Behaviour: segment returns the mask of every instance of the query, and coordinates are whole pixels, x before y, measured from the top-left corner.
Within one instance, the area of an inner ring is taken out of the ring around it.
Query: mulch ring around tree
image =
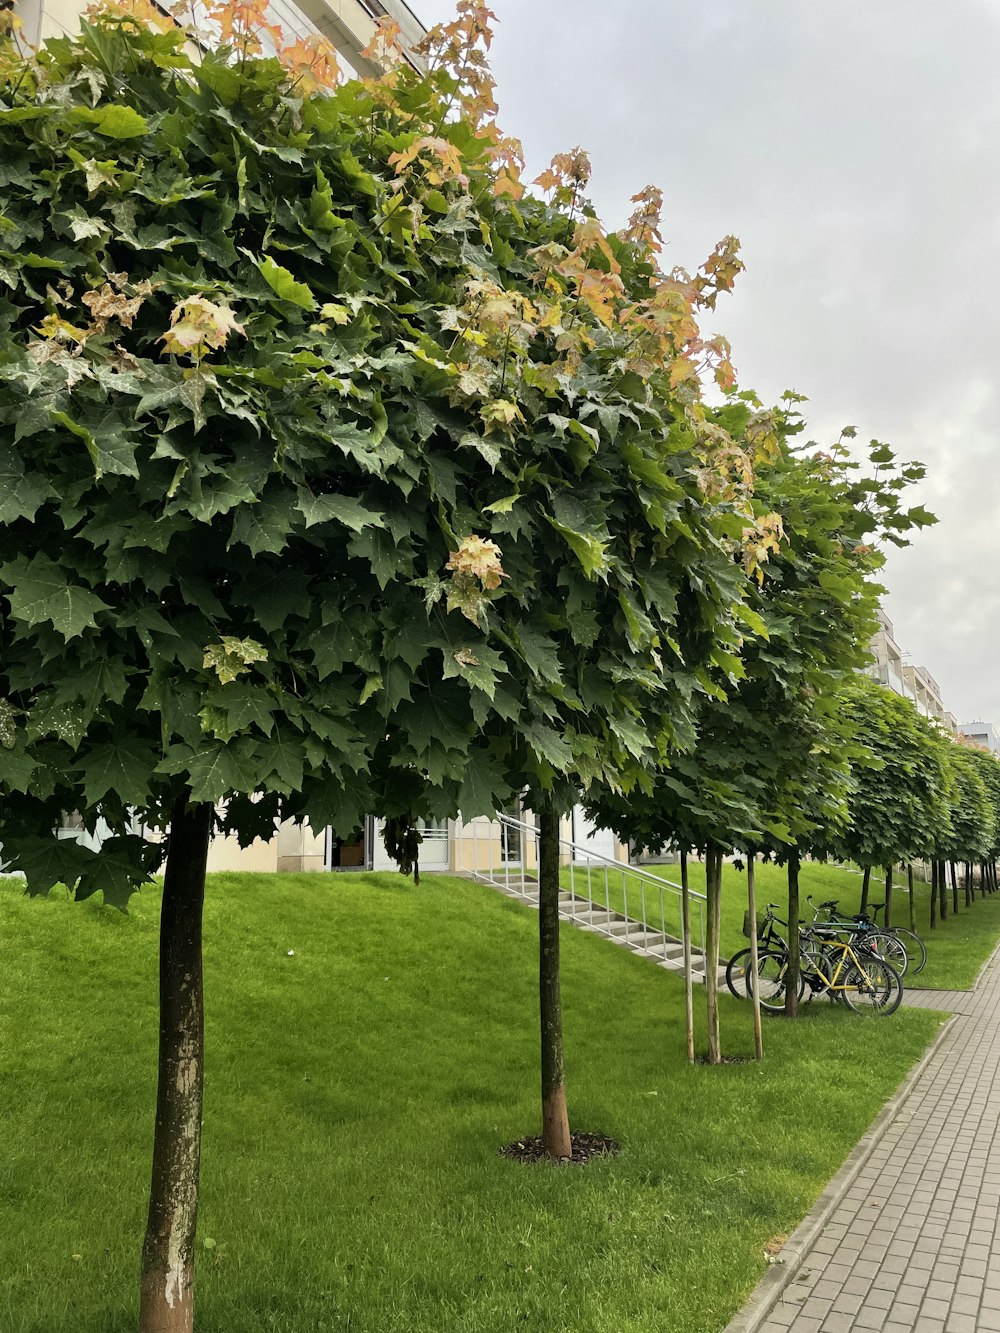
[[[620,1143],[602,1134],[571,1132],[572,1157],[551,1158],[546,1154],[541,1136],[516,1141],[499,1149],[500,1156],[527,1163],[546,1162],[563,1165],[574,1164],[585,1164],[594,1156],[617,1156],[620,1152]]]

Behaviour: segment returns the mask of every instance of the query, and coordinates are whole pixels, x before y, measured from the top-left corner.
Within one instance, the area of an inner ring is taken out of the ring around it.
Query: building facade
[[[977,720],[977,721],[958,724],[958,731],[972,743],[993,754],[1000,754],[1000,737],[994,724]]]
[[[399,25],[404,55],[416,66],[422,63],[413,49],[425,34],[423,25],[403,0],[270,0],[267,8],[269,21],[279,24],[288,42],[318,34],[327,37],[351,72],[365,77],[379,73],[379,65],[364,53],[376,34],[379,18],[388,17]],[[22,37],[30,46],[37,46],[46,39],[71,33],[78,27],[80,18],[91,0],[14,0],[13,9],[22,22]],[[204,7],[201,0],[193,0],[192,8],[196,21]]]

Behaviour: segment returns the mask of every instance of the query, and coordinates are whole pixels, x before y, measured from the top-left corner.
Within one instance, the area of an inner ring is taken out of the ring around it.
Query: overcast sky
[[[499,21],[493,54],[502,129],[523,139],[531,178],[558,152],[582,144],[594,163],[591,195],[606,226],[619,227],[630,210],[630,196],[649,182],[664,189],[665,263],[695,268],[727,232],[739,236],[748,270],[705,328],[730,336],[741,382],[771,401],[786,387],[808,394],[809,437],[828,442],[847,423],[928,464],[929,478],[914,495],[941,520],[887,564],[885,607],[908,661],[927,666],[959,720],[1000,718],[1000,369],[1000,0],[589,0],[492,0]],[[453,16],[451,0],[410,0],[426,24]]]

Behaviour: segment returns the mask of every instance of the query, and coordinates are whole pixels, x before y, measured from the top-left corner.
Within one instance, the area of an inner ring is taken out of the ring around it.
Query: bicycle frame
[[[858,968],[866,982],[870,982],[864,963],[848,942],[828,937],[824,940],[822,936],[817,936],[808,931],[812,939],[820,942],[820,949],[815,957],[808,951],[804,956],[808,961],[809,967],[822,981],[825,989],[831,991],[845,991],[850,988],[845,984],[838,984],[838,980],[842,975],[846,967],[852,964]],[[820,964],[826,961],[823,953],[824,949],[836,950],[839,956],[831,977],[827,976]]]

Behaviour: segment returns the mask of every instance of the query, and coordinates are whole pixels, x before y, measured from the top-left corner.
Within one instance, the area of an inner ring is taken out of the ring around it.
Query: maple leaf
[[[499,399],[484,404],[480,410],[480,414],[486,425],[487,435],[496,429],[510,430],[517,422],[524,423],[524,417],[516,403],[507,400]]]
[[[462,170],[462,159],[458,148],[447,140],[438,136],[425,135],[418,138],[404,151],[391,154],[388,159],[389,165],[393,166],[397,176],[401,176],[422,156],[427,156],[432,160],[425,164],[425,176],[430,185],[439,185],[448,180],[453,180],[463,186],[468,185],[468,178]]]
[[[372,38],[362,51],[363,56],[377,64],[385,71],[391,70],[402,63],[405,57],[404,49],[400,40],[402,30],[398,22],[385,13],[376,18],[376,27]]]
[[[215,671],[221,683],[227,684],[248,671],[253,663],[266,661],[268,655],[262,644],[252,639],[239,639],[234,636],[223,636],[220,642],[207,646],[204,652],[203,669]]]
[[[228,307],[212,303],[204,297],[196,296],[187,299],[176,306],[171,315],[171,327],[160,339],[164,344],[164,350],[175,355],[187,355],[198,361],[209,349],[222,349],[231,333],[244,333],[244,326],[237,321],[233,313]]]
[[[456,575],[467,575],[476,578],[484,589],[491,590],[499,587],[502,578],[507,577],[502,568],[500,548],[491,540],[473,535],[462,539],[458,551],[450,553],[446,568]]]
[[[144,280],[135,285],[131,296],[127,296],[123,289],[127,283],[127,274],[111,274],[101,288],[84,293],[80,300],[90,310],[93,322],[93,331],[99,334],[104,332],[109,321],[116,320],[123,328],[130,329],[146,298],[153,290],[152,282]]]
[[[311,93],[321,89],[332,89],[340,83],[342,71],[337,58],[337,50],[328,39],[320,34],[312,34],[279,49],[278,58],[283,67],[290,73],[303,92]]]

